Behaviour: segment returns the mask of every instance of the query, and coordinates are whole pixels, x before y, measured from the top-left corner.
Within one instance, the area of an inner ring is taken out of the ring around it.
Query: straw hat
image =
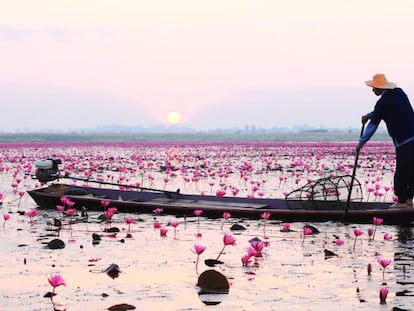
[[[393,89],[396,87],[396,83],[390,82],[388,82],[384,74],[375,74],[372,80],[365,81],[365,83],[366,85],[374,88],[383,89]]]

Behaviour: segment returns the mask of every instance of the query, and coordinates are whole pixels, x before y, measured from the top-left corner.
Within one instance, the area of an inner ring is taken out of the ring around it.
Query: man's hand
[[[361,118],[362,125],[363,124],[365,124],[369,119],[368,115],[363,115]]]

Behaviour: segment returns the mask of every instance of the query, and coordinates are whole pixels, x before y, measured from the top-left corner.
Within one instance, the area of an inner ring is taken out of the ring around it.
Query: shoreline
[[[247,141],[260,142],[357,142],[359,135],[357,131],[320,132],[316,131],[305,131],[307,132],[253,133],[225,133],[221,134],[200,132],[201,133],[147,133],[143,132],[139,133],[44,133],[0,133],[0,142],[5,143],[32,142],[135,142],[149,142],[153,141],[160,142],[245,142]],[[374,134],[370,141],[377,141],[392,142],[387,133],[383,132],[379,132]]]

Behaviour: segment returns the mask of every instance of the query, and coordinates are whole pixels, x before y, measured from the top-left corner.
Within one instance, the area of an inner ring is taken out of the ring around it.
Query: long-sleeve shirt
[[[367,115],[370,121],[362,137],[360,138],[359,143],[361,146],[369,140],[375,132],[382,119],[384,121],[387,127],[388,132],[397,148],[402,145],[414,140],[414,111],[407,96],[401,88],[396,88],[394,89],[386,90],[381,96],[377,102],[373,111]]]

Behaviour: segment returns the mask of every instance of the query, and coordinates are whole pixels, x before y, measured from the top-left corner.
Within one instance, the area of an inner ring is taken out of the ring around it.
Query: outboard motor
[[[61,159],[57,159],[47,158],[49,159],[39,160],[35,162],[35,166],[37,169],[35,175],[37,179],[41,182],[45,183],[46,182],[55,180],[59,178],[59,170],[58,165],[62,163]]]

